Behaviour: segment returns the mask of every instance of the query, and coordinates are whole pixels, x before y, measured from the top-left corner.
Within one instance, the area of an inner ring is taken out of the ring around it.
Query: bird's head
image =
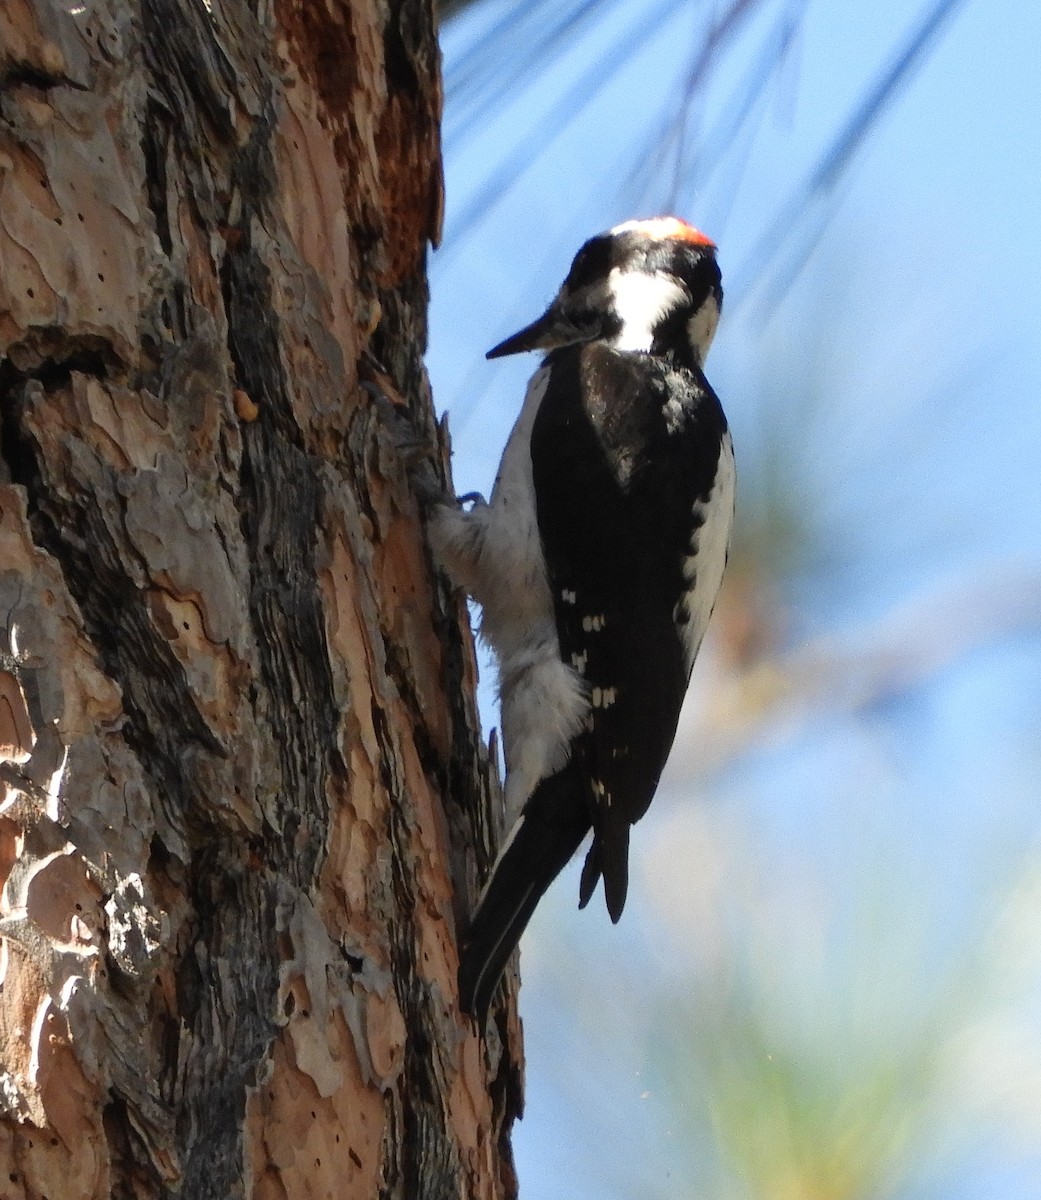
[[[616,349],[693,358],[700,365],[704,361],[716,329],[722,300],[721,279],[713,242],[694,227],[673,216],[626,222],[588,240],[578,252],[556,297],[542,317],[488,351],[488,359],[531,350],[550,350],[573,344],[600,341]]]

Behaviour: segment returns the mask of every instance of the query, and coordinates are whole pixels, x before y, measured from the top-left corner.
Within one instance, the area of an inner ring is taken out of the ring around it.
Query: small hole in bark
[[[104,282],[104,276],[103,274],[99,272],[97,276],[97,277],[99,281]]]
[[[17,1182],[19,1178],[18,1174],[15,1172],[11,1172],[9,1175],[9,1180],[12,1182]]]
[[[84,217],[82,213],[80,211],[77,215],[79,221],[82,222],[84,221]]]
[[[27,289],[27,294],[29,298],[34,298],[34,291],[32,288],[28,288],[30,289]]]
[[[76,911],[83,911],[83,907],[80,903],[76,902],[75,907]]]

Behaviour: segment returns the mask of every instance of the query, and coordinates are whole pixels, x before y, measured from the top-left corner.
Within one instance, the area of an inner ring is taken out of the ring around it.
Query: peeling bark
[[[473,698],[476,670],[464,610],[433,575],[394,431],[400,418],[430,443],[435,471],[447,470],[421,357],[426,337],[425,251],[441,227],[440,79],[431,0],[273,0],[265,4],[98,0],[6,0],[0,12],[0,1007],[0,1194],[6,1197],[508,1197],[516,1194],[508,1134],[521,1105],[521,1042],[512,989],[483,1041],[455,1006],[456,928],[494,851],[495,765],[480,741]]]

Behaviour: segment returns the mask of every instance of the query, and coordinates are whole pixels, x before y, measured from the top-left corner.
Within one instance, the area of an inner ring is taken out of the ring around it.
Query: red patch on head
[[[665,216],[644,220],[635,220],[616,227],[612,232],[617,232],[631,230],[657,240],[671,239],[684,241],[716,250],[716,244],[698,229],[679,218],[671,216]]]
[[[644,223],[649,227],[648,231],[652,236],[662,238],[671,238],[709,247],[715,248],[715,243],[698,229],[679,218],[673,217],[661,217]]]

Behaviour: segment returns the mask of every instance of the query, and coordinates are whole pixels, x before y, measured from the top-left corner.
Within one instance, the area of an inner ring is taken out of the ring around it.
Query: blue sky
[[[665,173],[638,170],[628,191],[620,186],[678,86],[699,30],[701,7],[682,5],[479,222],[453,223],[494,165],[582,75],[597,47],[634,28],[651,1],[609,4],[531,87],[518,87],[502,110],[446,120],[447,250],[432,257],[431,372],[438,408],[450,411],[456,488],[488,490],[534,360],[483,361],[483,351],[542,311],[583,238],[624,218],[674,207],[717,239],[728,298],[707,371],[734,426],[744,520],[754,518],[766,476],[799,525],[803,554],[770,569],[783,636],[770,666],[799,699],[808,671],[826,675],[823,695],[755,713],[722,762],[712,761],[719,697],[734,688],[708,650],[661,794],[634,836],[635,892],[617,929],[596,908],[577,913],[573,872],[554,887],[524,939],[522,1005],[528,1048],[528,1113],[515,1138],[523,1197],[635,1195],[621,1164],[639,1162],[644,1194],[743,1195],[704,1175],[714,1154],[696,1120],[671,1135],[654,1099],[667,1093],[660,1060],[685,1055],[680,1007],[664,999],[679,983],[702,1001],[721,964],[782,962],[783,1021],[804,1010],[825,1029],[853,1018],[831,1003],[852,977],[892,975],[909,995],[926,996],[948,965],[980,955],[990,978],[1016,977],[998,997],[983,986],[951,1016],[948,1095],[991,1095],[997,1050],[974,1058],[979,1046],[1018,1046],[985,1114],[966,1102],[923,1119],[922,1141],[890,1195],[925,1200],[1038,1195],[1041,1115],[1027,1098],[1036,1053],[1038,925],[1014,898],[1035,861],[1041,812],[1041,4],[966,0],[873,131],[827,206],[823,235],[795,281],[766,309],[749,283],[752,255],[926,5],[886,0],[869,7],[812,0],[758,122],[673,199]],[[700,146],[784,5],[768,4],[709,82],[687,148]],[[443,31],[446,77],[452,81],[475,33],[510,6],[488,0]],[[1013,921],[1021,948],[1010,958],[994,931]],[[497,722],[487,670],[481,692],[486,724]],[[910,1020],[914,1004],[879,1004],[895,1021]],[[647,1021],[619,1021],[633,1006]]]

